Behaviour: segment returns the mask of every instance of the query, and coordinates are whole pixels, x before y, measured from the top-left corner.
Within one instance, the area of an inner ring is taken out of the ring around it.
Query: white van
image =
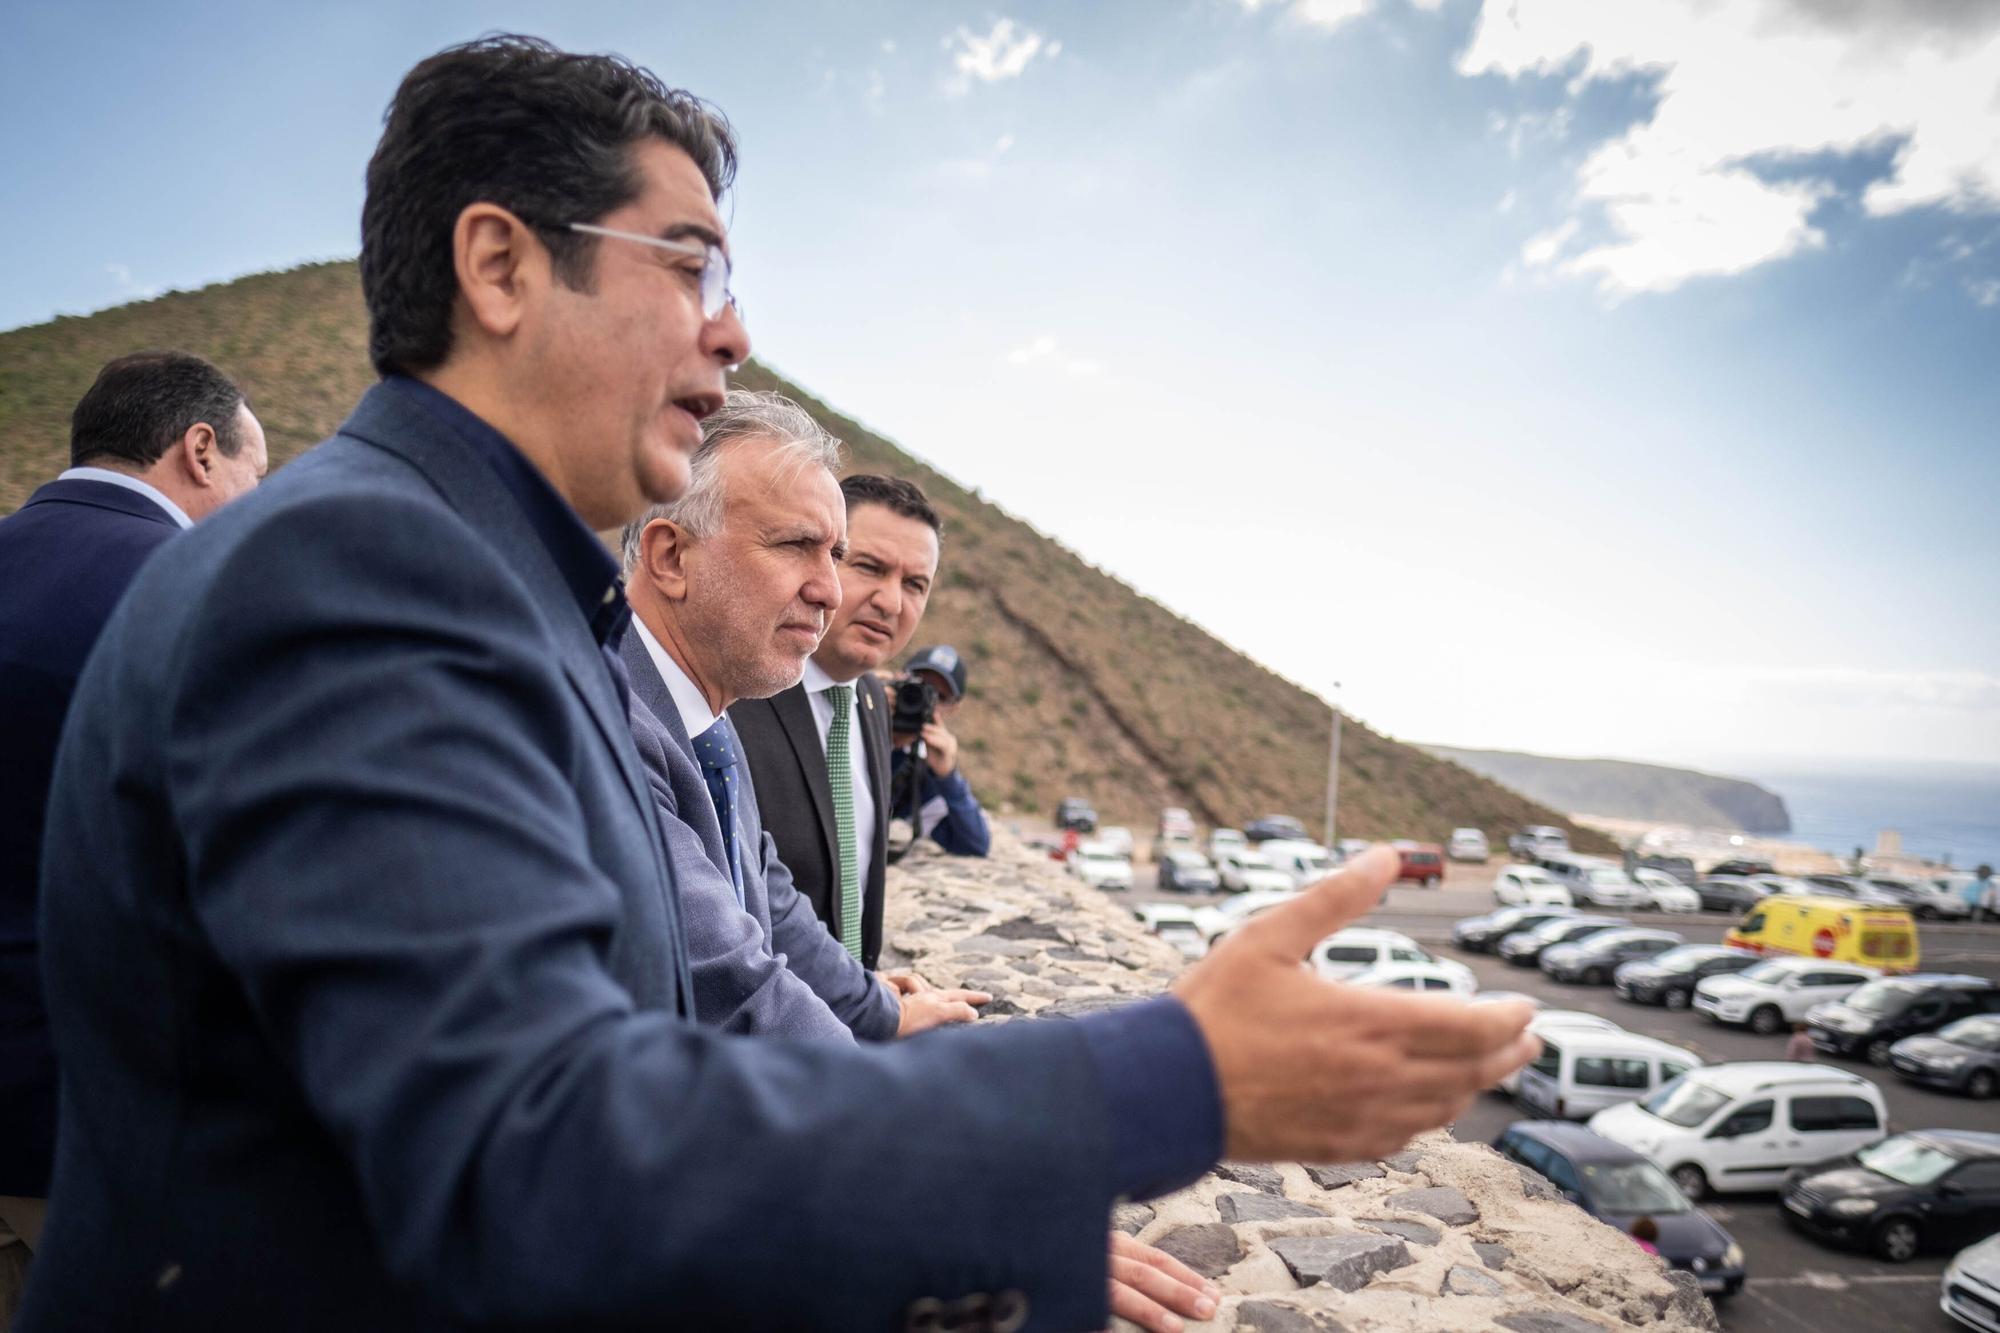
[[[1703,1063],[1698,1056],[1666,1042],[1620,1030],[1608,1031],[1586,1028],[1555,1029],[1541,1034],[1543,1053],[1521,1072],[1515,1097],[1527,1110],[1557,1118],[1584,1119],[1607,1107],[1640,1099]]]
[[[1558,1009],[1545,1009],[1538,1012],[1529,1024],[1528,1031],[1539,1037],[1547,1037],[1550,1033],[1564,1029],[1590,1029],[1602,1031],[1621,1032],[1622,1028],[1613,1021],[1585,1011]],[[1497,1087],[1510,1095],[1516,1092],[1523,1071],[1518,1070],[1502,1078]]]
[[[1288,840],[1267,840],[1257,848],[1273,869],[1289,877],[1295,886],[1304,887],[1334,872],[1335,865],[1326,848],[1310,841]]]
[[[1696,1069],[1644,1099],[1600,1111],[1589,1120],[1590,1130],[1640,1153],[1665,1170],[1691,1199],[1698,1201],[1710,1193],[1778,1189],[1790,1168],[1845,1155],[1884,1138],[1887,1112],[1878,1086],[1858,1074],[1824,1065],[1788,1062],[1741,1062]]]

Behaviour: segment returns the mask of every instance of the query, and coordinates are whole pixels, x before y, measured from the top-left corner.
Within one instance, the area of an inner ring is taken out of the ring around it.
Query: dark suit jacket
[[[798,888],[836,939],[840,935],[839,853],[825,756],[803,683],[768,699],[738,701],[730,709],[769,831]],[[872,675],[865,674],[856,683],[857,720],[861,724],[869,787],[876,805],[871,858],[862,893],[862,963],[871,970],[877,967],[881,948],[887,825],[889,711],[882,683]]]
[[[747,779],[738,784],[738,816],[746,846],[746,881],[740,905],[729,872],[720,822],[675,701],[636,628],[627,632],[621,652],[632,684],[630,719],[640,758],[645,765],[677,875],[678,902],[687,934],[697,1019],[704,1024],[752,1035],[884,1040],[895,1037],[901,1008],[894,996],[826,930],[792,880],[764,826],[754,787]]]
[[[1034,1327],[1098,1327],[1105,1321],[1105,1224],[1118,1179],[1109,1091],[1091,1022],[1023,1023],[881,1046],[724,1037],[688,1022],[689,976],[653,799],[620,702],[581,607],[490,463],[413,397],[378,384],[334,438],[158,553],[113,617],[79,684],[52,783],[42,900],[45,975],[63,1086],[53,1197],[20,1329],[432,1329],[494,1323],[552,1327],[892,1327],[922,1298],[1025,1291]]]
[[[46,1196],[54,1148],[57,1076],[41,989],[35,922],[43,821],[57,742],[79,673],[107,620],[143,563],[181,528],[148,497],[107,482],[71,478],[40,486],[22,509],[0,521],[0,738],[0,1195]]]

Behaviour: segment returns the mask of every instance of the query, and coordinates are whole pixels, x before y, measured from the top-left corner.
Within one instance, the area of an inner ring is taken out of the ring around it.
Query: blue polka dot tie
[[[739,905],[744,902],[744,878],[742,860],[742,839],[737,804],[738,785],[746,778],[740,764],[737,737],[726,714],[693,739],[693,747],[720,824],[726,860]]]

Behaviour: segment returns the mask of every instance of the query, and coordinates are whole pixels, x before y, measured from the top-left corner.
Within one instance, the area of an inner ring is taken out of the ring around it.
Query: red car
[[[1444,852],[1438,844],[1398,841],[1395,846],[1401,860],[1397,882],[1416,882],[1425,887],[1434,887],[1441,882],[1444,872]]]

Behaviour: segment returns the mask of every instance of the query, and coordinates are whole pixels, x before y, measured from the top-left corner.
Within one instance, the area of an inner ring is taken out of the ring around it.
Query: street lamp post
[[[1334,694],[1325,814],[1325,836],[1327,849],[1331,852],[1336,848],[1336,822],[1342,725],[1342,714],[1339,703],[1340,682],[1336,681],[1334,685]]]

